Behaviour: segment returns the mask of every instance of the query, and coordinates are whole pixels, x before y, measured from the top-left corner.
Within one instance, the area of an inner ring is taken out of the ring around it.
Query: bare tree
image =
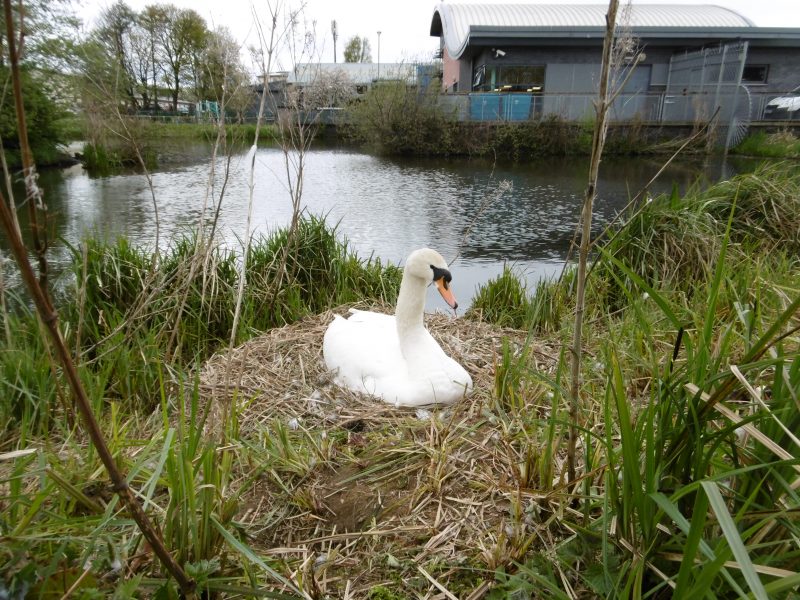
[[[279,0],[274,3],[267,1],[270,24],[268,37],[264,32],[260,20],[256,17],[261,46],[255,55],[261,59],[260,64],[264,86],[260,104],[255,139],[248,158],[250,164],[248,214],[244,242],[244,249],[230,344],[232,349],[238,334],[238,325],[249,253],[252,211],[255,195],[255,172],[256,144],[261,123],[268,99],[274,103],[274,98],[268,90],[269,75],[279,48],[286,49],[294,66],[301,65],[315,54],[313,25],[304,21],[303,9],[285,9]],[[274,302],[285,278],[295,276],[286,269],[289,252],[296,240],[302,201],[305,158],[314,135],[314,128],[317,122],[313,112],[303,110],[301,93],[296,90],[287,95],[287,108],[277,122],[278,138],[284,158],[284,165],[287,178],[286,182],[292,205],[292,215],[286,243],[281,254],[277,281],[273,282],[274,290],[268,311]],[[283,27],[278,26],[280,14],[284,14]],[[278,113],[278,106],[274,104],[270,107],[274,113]]]
[[[345,70],[338,69],[333,71],[325,71],[317,70],[312,82],[306,88],[302,99],[304,109],[314,109],[322,107],[341,107],[346,105],[356,96],[355,85]]]
[[[147,26],[148,22],[139,15],[130,29],[128,37],[128,44],[130,51],[129,65],[136,85],[136,89],[142,100],[142,108],[149,111],[152,102],[158,102],[154,93],[151,98],[149,83],[155,79],[154,73],[155,65],[151,58],[153,43],[152,37]]]
[[[163,69],[158,52],[159,52],[159,40],[163,35],[163,30],[166,26],[166,17],[162,7],[151,5],[144,8],[138,16],[138,21],[141,28],[146,32],[147,46],[147,53],[151,65],[150,72],[151,96],[155,112],[159,110],[158,97],[158,83],[159,77],[163,75]]]

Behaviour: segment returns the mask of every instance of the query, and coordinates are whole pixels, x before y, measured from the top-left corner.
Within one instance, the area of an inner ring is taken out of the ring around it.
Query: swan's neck
[[[395,314],[397,331],[401,346],[405,355],[404,341],[413,331],[424,329],[423,319],[427,282],[421,278],[404,273],[400,288]]]

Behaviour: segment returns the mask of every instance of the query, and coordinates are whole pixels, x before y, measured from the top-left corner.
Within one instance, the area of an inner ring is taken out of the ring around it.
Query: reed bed
[[[601,597],[791,597],[800,582],[796,523],[776,516],[796,509],[798,445],[792,433],[800,424],[798,406],[800,351],[800,273],[797,256],[797,223],[800,177],[792,165],[778,164],[679,197],[676,192],[644,204],[598,248],[589,284],[587,349],[591,357],[582,365],[582,425],[585,429],[582,538],[557,542],[562,568],[579,567],[570,585],[558,582],[561,573],[534,555],[501,585],[502,589],[573,598],[580,590]],[[560,280],[540,284],[530,302],[526,328],[565,340],[570,328],[574,274],[569,271]]]

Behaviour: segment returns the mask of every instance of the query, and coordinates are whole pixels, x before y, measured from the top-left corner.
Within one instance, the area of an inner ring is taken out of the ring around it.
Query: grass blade
[[[716,483],[704,481],[701,484],[708,497],[710,505],[716,516],[728,545],[739,564],[744,577],[756,599],[761,600],[769,600],[768,595],[751,561],[747,551]]]
[[[291,582],[282,575],[276,571],[265,562],[250,548],[239,540],[234,536],[212,516],[211,521],[213,525],[224,539],[240,554],[248,560],[262,569],[276,581],[280,583],[299,595],[302,595],[299,589]]]

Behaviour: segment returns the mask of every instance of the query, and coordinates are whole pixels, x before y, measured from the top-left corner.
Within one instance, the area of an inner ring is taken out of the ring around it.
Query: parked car
[[[764,119],[775,120],[800,120],[800,85],[786,95],[775,98],[769,101],[764,110]]]

